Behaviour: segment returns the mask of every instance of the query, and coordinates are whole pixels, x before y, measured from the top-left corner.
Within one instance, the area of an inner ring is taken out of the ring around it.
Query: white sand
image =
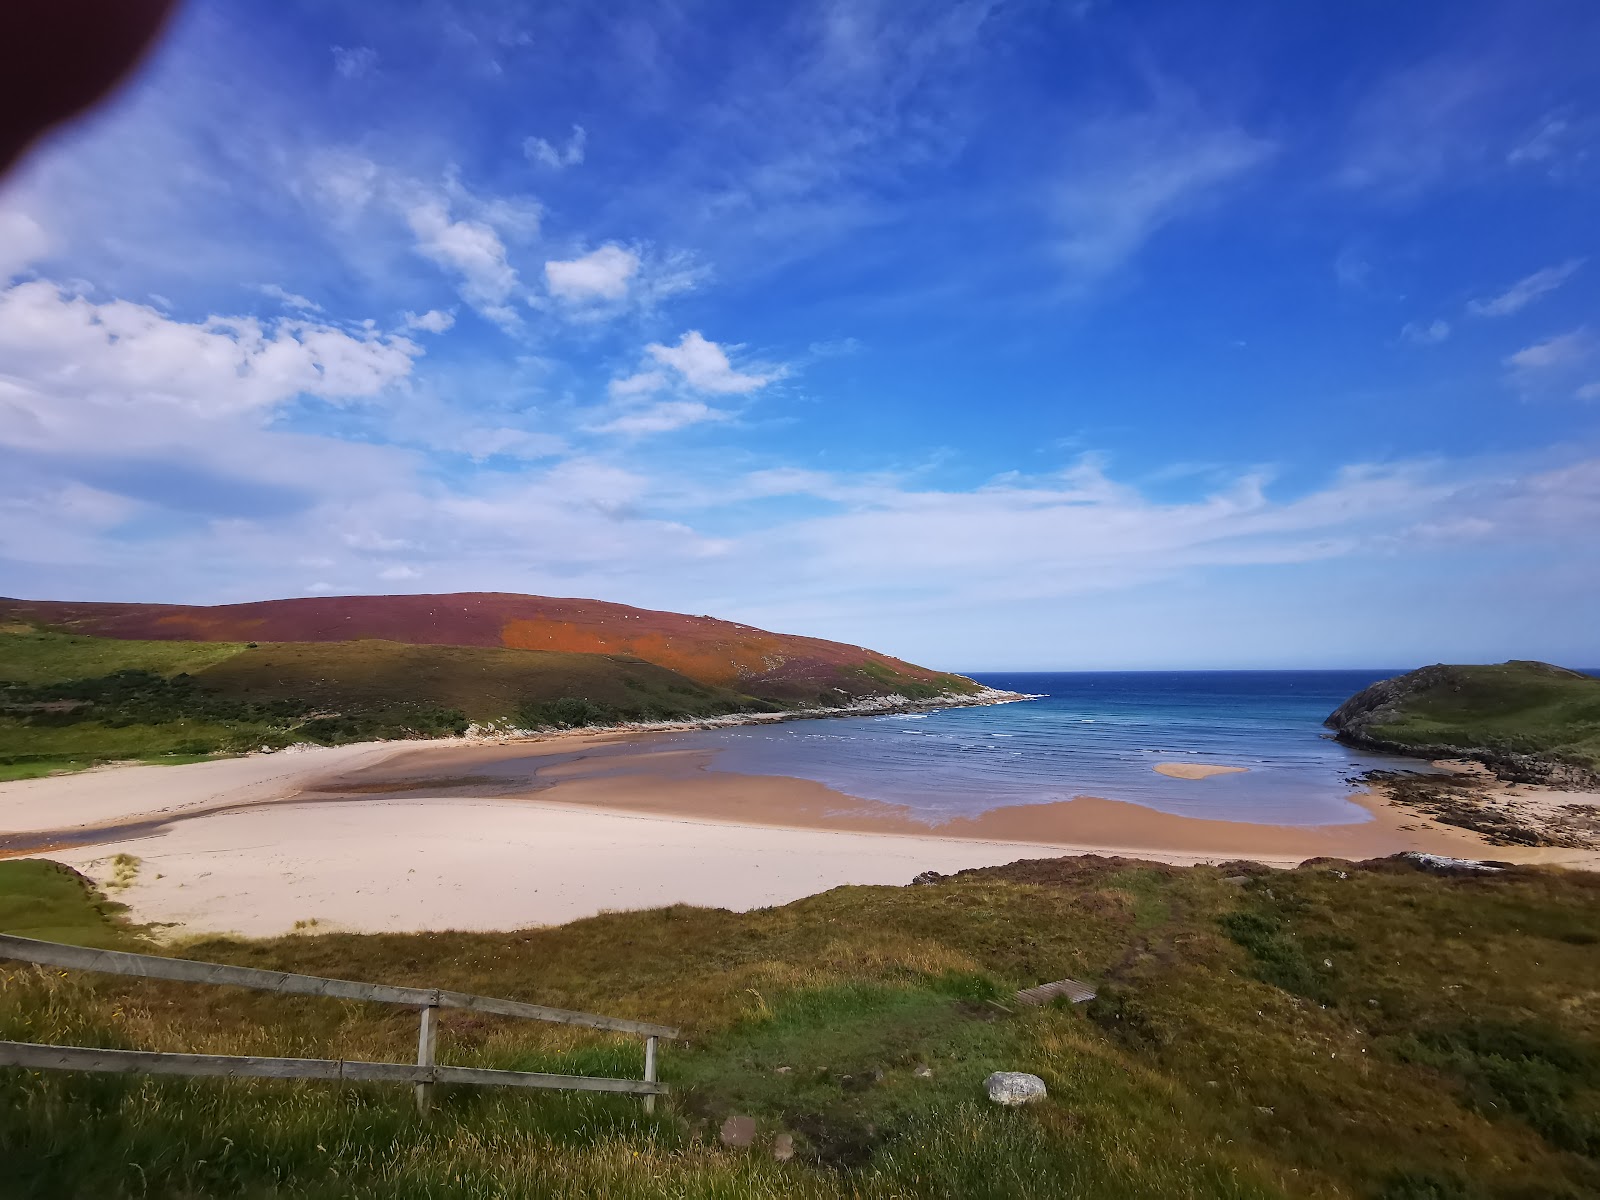
[[[291,794],[305,778],[373,765],[399,753],[434,744],[423,741],[370,742],[336,747],[296,747],[284,751],[175,766],[120,765],[36,779],[0,782],[0,831],[11,833],[66,829],[152,815],[167,815],[221,805],[260,802]]]
[[[112,893],[142,921],[176,922],[176,933],[208,931],[264,936],[289,932],[299,920],[317,919],[319,930],[498,930],[559,923],[605,911],[687,903],[739,910],[784,903],[843,884],[906,884],[922,870],[950,871],[1072,852],[1072,848],[1020,843],[772,827],[612,812],[549,802],[458,798],[296,803],[190,818],[152,837],[50,854],[104,882],[114,853],[129,853],[142,860],[136,879],[126,891]],[[1203,861],[1194,855],[1170,855],[1175,863]]]

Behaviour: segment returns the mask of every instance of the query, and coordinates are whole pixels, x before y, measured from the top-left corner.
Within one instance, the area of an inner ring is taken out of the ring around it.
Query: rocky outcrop
[[[1573,789],[1600,787],[1600,773],[1555,755],[1520,748],[1505,740],[1486,736],[1479,742],[1418,742],[1385,736],[1385,727],[1404,720],[1417,702],[1442,692],[1459,692],[1472,685],[1466,668],[1437,663],[1372,684],[1341,704],[1324,722],[1343,743],[1361,748],[1427,759],[1462,759],[1480,762],[1506,781]],[[1583,674],[1546,663],[1529,661],[1504,664],[1527,675],[1563,679],[1586,679]]]

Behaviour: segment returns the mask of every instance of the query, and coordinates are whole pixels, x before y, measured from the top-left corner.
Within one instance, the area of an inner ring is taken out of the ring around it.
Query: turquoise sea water
[[[1399,672],[1381,671],[1176,672],[989,674],[974,676],[992,687],[1043,696],[1038,700],[977,708],[954,708],[924,714],[814,720],[690,732],[670,738],[686,748],[718,748],[713,770],[804,777],[859,797],[907,805],[922,819],[939,820],[1007,805],[1047,803],[1085,794],[1136,802],[1165,812],[1199,817],[1287,824],[1328,824],[1366,820],[1365,811],[1349,801],[1352,778],[1372,766],[1418,766],[1416,761],[1352,751],[1334,742],[1320,723],[1337,705],[1364,686]],[[1167,760],[1247,767],[1249,772],[1194,781],[1165,778],[1151,768]]]

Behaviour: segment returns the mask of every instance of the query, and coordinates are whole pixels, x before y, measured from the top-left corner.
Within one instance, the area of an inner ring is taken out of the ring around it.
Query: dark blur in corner
[[[151,48],[178,0],[5,0],[0,5],[0,177],[9,172],[43,134],[94,106],[124,80]]]

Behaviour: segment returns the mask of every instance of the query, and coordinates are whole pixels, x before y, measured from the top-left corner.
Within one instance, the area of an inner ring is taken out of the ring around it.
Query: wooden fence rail
[[[0,934],[0,957],[36,964],[137,977],[242,987],[276,993],[310,995],[394,1004],[420,1009],[417,1065],[334,1060],[186,1054],[69,1047],[0,1041],[0,1066],[102,1072],[399,1082],[415,1084],[419,1111],[427,1115],[434,1083],[610,1092],[643,1096],[646,1111],[653,1111],[655,1097],[668,1091],[656,1078],[659,1039],[678,1036],[674,1027],[449,991],[358,982],[157,956],[86,948]],[[436,1011],[448,1007],[637,1035],[646,1038],[644,1077],[640,1080],[588,1077],[436,1065]]]

